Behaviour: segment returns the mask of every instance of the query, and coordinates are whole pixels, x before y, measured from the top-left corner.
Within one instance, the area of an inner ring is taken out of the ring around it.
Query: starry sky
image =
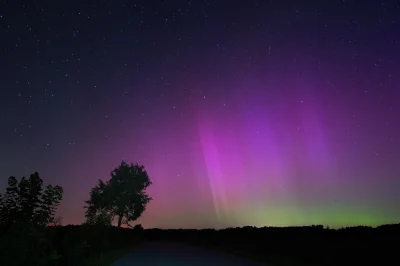
[[[46,183],[59,184],[66,190],[58,213],[63,219],[63,224],[78,224],[84,221],[83,203],[99,178],[107,181],[110,172],[124,160],[145,165],[153,184],[147,191],[154,199],[138,222],[145,227],[174,228],[218,228],[249,225],[260,226],[279,226],[321,224],[337,227],[353,225],[376,225],[400,222],[400,28],[400,1],[354,1],[346,0],[308,1],[271,0],[221,1],[214,0],[134,1],[107,0],[97,1],[37,1],[1,0],[0,9],[0,190],[4,190],[9,176],[23,177],[38,171]]]

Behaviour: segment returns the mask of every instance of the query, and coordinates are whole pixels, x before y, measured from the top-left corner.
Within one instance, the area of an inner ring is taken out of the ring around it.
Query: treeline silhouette
[[[209,229],[197,230],[179,229],[173,230],[151,229],[145,230],[144,234],[147,239],[155,241],[175,241],[218,249],[234,253],[274,265],[372,265],[372,261],[377,263],[374,265],[385,265],[384,263],[398,261],[398,252],[400,232],[400,223],[391,225],[383,225],[375,228],[366,226],[360,226],[337,229],[325,228],[321,225],[294,227],[266,227],[260,228],[248,226],[239,228],[230,228],[219,230]]]

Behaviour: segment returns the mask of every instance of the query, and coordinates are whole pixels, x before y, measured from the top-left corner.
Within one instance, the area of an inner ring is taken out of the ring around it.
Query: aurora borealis
[[[148,192],[154,199],[138,222],[145,227],[174,228],[191,228],[245,226],[280,226],[320,224],[336,227],[352,225],[376,225],[400,222],[400,86],[400,5],[395,1],[283,1],[209,1],[99,1],[55,3],[44,1],[35,4],[7,1],[0,4],[1,49],[0,96],[0,189],[4,190],[9,175],[20,177],[38,171],[45,181],[63,186],[65,193],[59,212],[64,224],[83,222],[83,204],[98,179],[107,179],[111,170],[123,160],[144,164],[153,183]]]

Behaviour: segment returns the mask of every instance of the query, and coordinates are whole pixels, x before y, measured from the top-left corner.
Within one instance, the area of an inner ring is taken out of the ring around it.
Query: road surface
[[[265,264],[230,254],[208,249],[171,242],[153,242],[149,241],[139,246],[133,251],[116,261],[112,266],[215,266],[260,266]]]

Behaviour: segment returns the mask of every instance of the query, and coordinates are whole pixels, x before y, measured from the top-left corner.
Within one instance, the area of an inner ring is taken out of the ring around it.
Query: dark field
[[[161,241],[176,241],[225,251],[254,259],[266,263],[278,265],[369,265],[376,260],[381,266],[386,261],[395,261],[398,256],[395,251],[400,234],[400,225],[385,225],[377,228],[365,227],[356,227],[337,230],[325,229],[321,226],[280,228],[255,228],[249,227],[220,230],[164,230],[152,229],[144,231],[147,239]]]
[[[231,265],[305,265],[391,265],[399,259],[396,249],[400,235],[400,225],[386,225],[375,228],[367,227],[354,227],[337,230],[325,229],[321,226],[274,228],[260,228],[248,227],[219,230],[208,229],[200,230],[172,230],[150,229],[143,230],[140,226],[133,229],[110,227],[68,226],[49,227],[28,237],[23,232],[18,230],[11,232],[12,238],[8,238],[8,233],[3,232],[0,238],[1,250],[0,265],[52,265],[56,266],[73,265],[110,265],[115,261],[117,266],[134,265],[185,265],[189,258],[199,264],[189,263],[193,265],[224,265],[231,260]],[[46,258],[46,263],[40,264],[41,258]],[[24,258],[29,262],[31,264],[24,264]]]

